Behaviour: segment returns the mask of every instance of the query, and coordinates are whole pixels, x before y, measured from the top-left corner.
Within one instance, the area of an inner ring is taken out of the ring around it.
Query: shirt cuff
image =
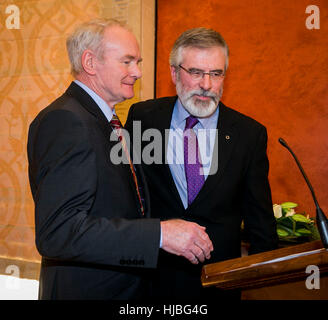
[[[159,247],[162,248],[162,232],[161,231],[163,230],[160,230],[160,242]]]

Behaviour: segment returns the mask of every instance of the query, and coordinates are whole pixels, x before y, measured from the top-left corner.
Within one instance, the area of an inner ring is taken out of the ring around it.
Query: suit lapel
[[[79,101],[82,107],[83,107],[90,113],[95,117],[96,117],[99,123],[99,124],[105,135],[107,140],[110,141],[110,135],[112,131],[107,119],[99,107],[89,94],[78,85],[76,83],[72,82],[66,92],[69,95],[73,97]]]
[[[75,83],[73,81],[67,90],[66,93],[79,101],[80,105],[96,118],[99,126],[104,135],[106,146],[107,151],[108,149],[108,159],[110,162],[110,151],[113,146],[118,142],[116,141],[111,141],[111,135],[113,130],[104,114],[96,103],[87,92]]]
[[[173,97],[170,97],[164,101],[163,101],[158,110],[157,118],[157,123],[155,124],[155,128],[158,128],[161,134],[162,139],[162,161],[163,165],[159,167],[163,170],[163,176],[168,177],[168,181],[169,187],[173,191],[173,195],[175,199],[179,204],[179,205],[183,211],[184,207],[172,176],[170,168],[167,162],[167,156],[166,158],[168,143],[168,136],[171,123],[172,115],[175,103],[177,99],[177,95]]]
[[[237,128],[235,125],[236,121],[228,108],[224,104],[220,102],[219,109],[220,107],[218,124],[217,126],[218,132],[213,152],[211,168],[211,174],[207,178],[202,188],[197,196],[193,202],[188,208],[189,209],[195,206],[199,202],[205,199],[209,192],[215,187],[216,187],[222,176],[231,156],[233,150],[238,140],[239,133]]]

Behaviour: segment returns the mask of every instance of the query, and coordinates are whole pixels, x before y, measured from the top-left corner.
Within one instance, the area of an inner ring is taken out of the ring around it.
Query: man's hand
[[[206,232],[205,233],[205,228],[195,223],[179,219],[173,219],[161,222],[162,242],[162,249],[170,253],[180,256],[180,255],[188,259],[191,263],[196,264],[210,258],[210,252],[213,251],[213,245]]]

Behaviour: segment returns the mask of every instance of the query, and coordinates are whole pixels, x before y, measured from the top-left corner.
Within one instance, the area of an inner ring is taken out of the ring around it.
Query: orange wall
[[[230,62],[222,101],[227,105],[258,120],[268,128],[268,154],[270,162],[270,180],[274,202],[294,201],[299,204],[298,211],[305,211],[313,217],[315,210],[311,196],[296,165],[286,149],[276,141],[282,136],[294,150],[302,164],[316,192],[320,206],[328,217],[328,128],[328,2],[324,0],[311,1],[307,0],[201,0],[157,0],[157,80],[156,89],[157,97],[176,94],[170,79],[168,60],[170,49],[178,35],[187,29],[201,26],[213,28],[222,34],[230,48]],[[305,25],[306,18],[310,15],[305,13],[306,6],[316,4],[320,10],[320,29],[308,30]]]

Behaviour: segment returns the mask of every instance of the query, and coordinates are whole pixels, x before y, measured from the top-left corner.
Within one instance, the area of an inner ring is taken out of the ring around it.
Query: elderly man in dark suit
[[[115,113],[115,104],[134,96],[133,88],[135,81],[142,76],[138,65],[141,60],[138,43],[132,33],[117,21],[99,20],[81,25],[66,41],[73,74],[76,79],[62,96],[40,112],[30,127],[28,141],[29,178],[35,205],[36,244],[42,258],[39,299],[142,299],[147,289],[145,271],[156,267],[160,245],[165,252],[182,256],[192,265],[211,257],[212,244],[203,226],[179,219],[160,222],[159,218],[150,218],[149,195],[141,167],[133,164],[130,158],[120,122]],[[113,151],[118,144],[125,157],[123,163],[118,161]]]
[[[239,257],[241,253],[241,224],[243,220],[250,244],[249,254],[256,253],[276,248],[277,240],[275,221],[273,213],[270,187],[268,180],[267,135],[266,128],[256,121],[224,105],[220,100],[223,90],[223,85],[228,65],[228,46],[220,34],[213,30],[204,28],[196,28],[184,32],[176,41],[170,55],[171,76],[177,92],[177,97],[166,97],[135,104],[130,108],[126,128],[132,134],[135,123],[143,136],[147,130],[147,136],[151,135],[150,129],[157,129],[164,136],[168,132],[162,148],[163,157],[158,162],[158,157],[151,162],[151,157],[144,161],[149,148],[144,140],[141,145],[143,168],[149,185],[153,217],[159,218],[163,221],[179,218],[193,221],[205,227],[212,241],[214,250],[208,263]],[[171,256],[161,251],[159,261],[159,268],[155,272],[153,280],[153,296],[159,299],[207,299],[231,297],[241,297],[238,293],[223,293],[216,289],[202,289],[200,278],[202,264],[195,265],[187,264],[181,257]],[[154,131],[154,147],[158,140]]]

